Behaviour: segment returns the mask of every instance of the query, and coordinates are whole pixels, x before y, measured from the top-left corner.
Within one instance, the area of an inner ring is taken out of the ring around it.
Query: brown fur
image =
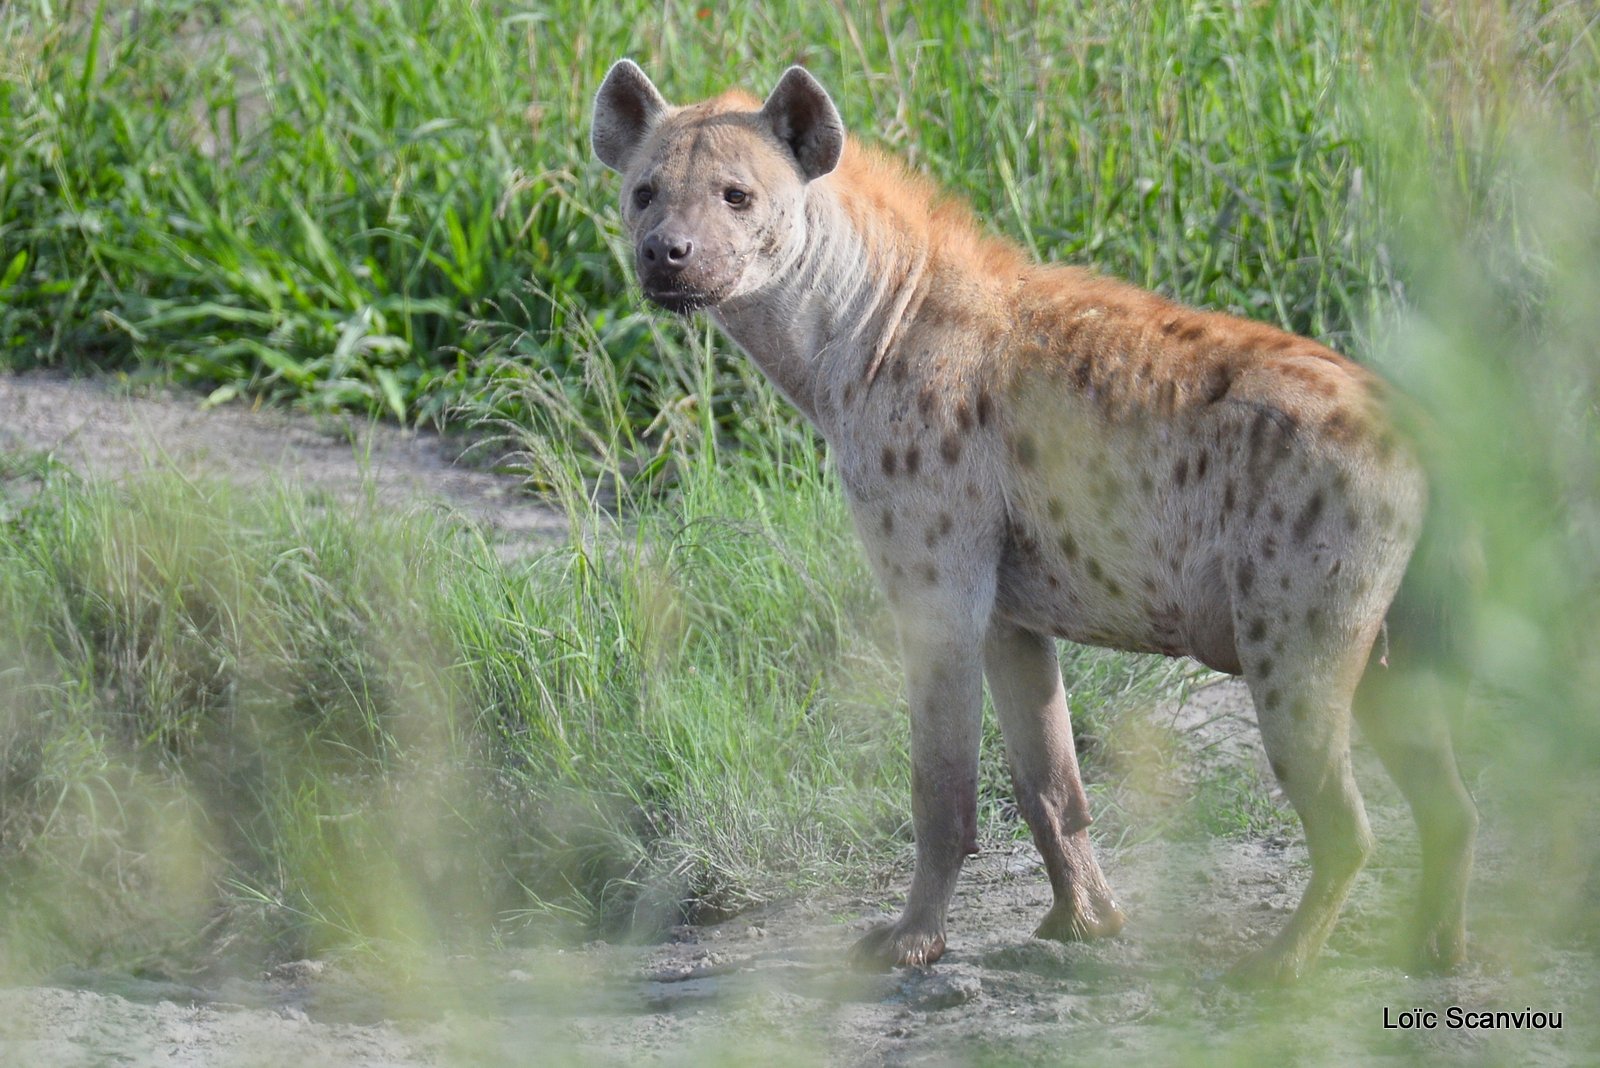
[[[1079,268],[1032,263],[1015,245],[986,234],[965,208],[884,155],[846,141],[831,100],[807,73],[792,68],[764,104],[738,93],[673,110],[626,60],[612,71],[596,102],[595,147],[624,177],[624,209],[647,295],[679,312],[703,306],[822,431],[835,455],[862,539],[898,621],[911,699],[917,867],[904,917],[862,940],[863,955],[888,962],[929,963],[943,951],[945,910],[962,857],[975,850],[976,763],[982,680],[986,675],[1005,735],[1018,797],[1050,874],[1056,902],[1038,934],[1069,939],[1115,933],[1124,922],[1089,846],[1086,805],[1052,638],[1191,657],[1248,680],[1271,764],[1304,822],[1314,872],[1299,909],[1281,936],[1242,967],[1253,978],[1290,979],[1319,951],[1371,841],[1347,756],[1352,697],[1418,534],[1426,496],[1421,471],[1392,428],[1385,388],[1372,373],[1322,345],[1263,324],[1193,309]],[[1363,723],[1415,806],[1425,845],[1421,954],[1432,966],[1452,966],[1463,954],[1461,915],[1474,819],[1436,710],[1408,695]]]

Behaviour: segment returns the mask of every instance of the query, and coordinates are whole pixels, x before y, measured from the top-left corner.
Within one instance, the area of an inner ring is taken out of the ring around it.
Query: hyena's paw
[[[945,937],[942,931],[910,924],[903,918],[897,922],[874,927],[855,943],[850,952],[850,959],[856,966],[871,970],[886,970],[895,966],[921,967],[932,964],[943,955],[945,948]]]
[[[1304,970],[1306,962],[1301,954],[1283,951],[1275,942],[1247,955],[1226,972],[1223,979],[1230,986],[1242,989],[1258,989],[1285,986],[1298,982]]]
[[[1412,957],[1412,967],[1415,972],[1428,975],[1445,975],[1459,971],[1466,959],[1465,932],[1463,925],[1456,921],[1425,930]]]
[[[1035,938],[1064,942],[1077,942],[1116,936],[1126,924],[1126,916],[1111,899],[1105,898],[1087,903],[1073,902],[1056,902],[1034,933]]]

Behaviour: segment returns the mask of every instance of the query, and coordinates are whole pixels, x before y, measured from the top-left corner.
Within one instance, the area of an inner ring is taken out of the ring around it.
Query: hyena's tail
[[[1470,641],[1474,592],[1481,585],[1483,568],[1481,544],[1470,528],[1441,508],[1430,508],[1408,568],[1376,641],[1368,667],[1368,675],[1389,670],[1409,672],[1424,671],[1463,682],[1471,670]]]

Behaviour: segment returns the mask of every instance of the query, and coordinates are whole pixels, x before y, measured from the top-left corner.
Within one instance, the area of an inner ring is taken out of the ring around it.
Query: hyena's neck
[[[914,319],[932,283],[929,263],[937,256],[927,228],[897,211],[863,210],[861,191],[851,186],[848,174],[812,184],[807,193],[805,239],[791,253],[791,260],[762,291],[724,304],[713,313],[717,322],[796,406],[827,434],[825,395],[828,384],[844,378],[870,379],[893,354],[896,343]]]

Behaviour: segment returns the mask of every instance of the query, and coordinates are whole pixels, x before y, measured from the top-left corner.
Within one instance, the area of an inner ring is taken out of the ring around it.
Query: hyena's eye
[[[738,207],[745,205],[749,200],[749,193],[741,189],[734,187],[730,187],[724,191],[723,198],[728,205]]]
[[[636,208],[642,209],[648,207],[653,198],[653,189],[647,185],[641,185],[634,190],[633,197],[633,201]]]

